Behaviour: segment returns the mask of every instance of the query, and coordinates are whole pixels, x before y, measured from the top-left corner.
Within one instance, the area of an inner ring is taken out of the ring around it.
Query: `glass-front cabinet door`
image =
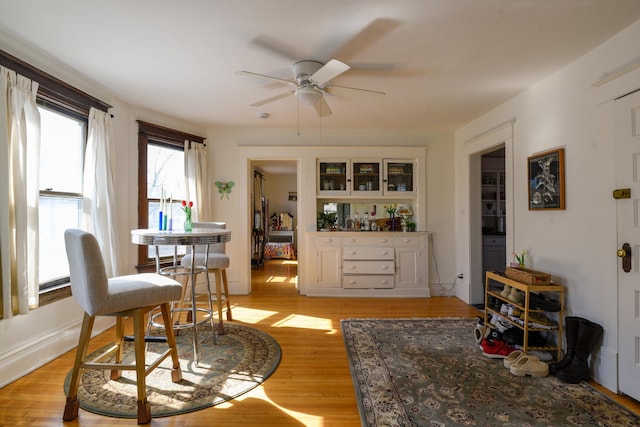
[[[379,160],[352,160],[352,167],[353,172],[352,181],[352,195],[381,195],[381,164]]]
[[[350,165],[348,161],[344,160],[318,160],[318,177],[317,181],[318,189],[317,191],[319,195],[335,196],[348,195],[350,190],[350,182],[349,178],[350,172],[349,167]]]
[[[384,186],[383,190],[385,195],[405,195],[414,194],[416,190],[416,165],[414,160],[389,159],[385,159],[383,163],[384,165],[384,178],[383,182]]]

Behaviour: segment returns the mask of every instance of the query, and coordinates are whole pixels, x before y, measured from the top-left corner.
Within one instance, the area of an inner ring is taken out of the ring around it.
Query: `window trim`
[[[112,106],[92,96],[33,66],[15,57],[4,51],[0,50],[0,65],[12,70],[21,75],[39,83],[37,98],[50,105],[56,105],[88,117],[90,108],[93,107],[105,112]]]
[[[187,133],[146,122],[141,120],[137,120],[138,126],[138,228],[144,229],[148,228],[148,204],[147,181],[148,144],[152,144],[164,146],[170,148],[178,148],[183,149],[185,140],[203,144],[206,138]],[[138,245],[138,262],[135,267],[138,272],[144,272],[155,271],[155,263],[148,260],[148,247],[144,245]]]

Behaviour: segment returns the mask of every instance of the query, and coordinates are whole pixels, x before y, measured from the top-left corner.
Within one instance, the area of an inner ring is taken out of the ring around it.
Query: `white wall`
[[[611,194],[614,187],[614,146],[610,127],[605,117],[609,112],[608,102],[617,96],[640,87],[640,74],[637,69],[616,81],[597,87],[592,85],[602,76],[640,57],[640,20],[604,44],[511,100],[460,129],[455,133],[456,201],[456,244],[458,269],[468,271],[470,260],[462,254],[469,245],[468,233],[463,232],[469,221],[469,182],[460,178],[468,167],[469,141],[506,122],[515,119],[513,143],[513,181],[514,201],[512,247],[519,251],[527,249],[527,266],[550,273],[557,282],[566,286],[568,314],[579,315],[601,324],[605,330],[603,346],[594,361],[596,380],[612,390],[616,390],[617,320],[616,285],[617,281],[616,234],[616,209]],[[565,147],[566,187],[566,211],[529,211],[527,201],[527,156],[557,147]]]
[[[250,188],[252,180],[249,164],[251,160],[264,159],[298,160],[298,180],[297,223],[300,231],[315,231],[316,218],[315,183],[316,157],[364,156],[387,157],[398,157],[397,150],[399,146],[426,150],[426,224],[420,224],[434,234],[437,269],[432,258],[430,265],[431,281],[450,283],[455,276],[454,259],[453,223],[449,220],[453,214],[453,137],[452,133],[402,130],[376,131],[362,130],[322,130],[322,136],[313,131],[304,131],[299,136],[296,129],[220,129],[210,128],[208,136],[211,147],[209,157],[213,180],[231,180],[237,183],[230,200],[214,201],[214,218],[226,221],[232,232],[232,240],[226,247],[232,261],[229,273],[230,293],[246,293],[250,291],[249,248],[250,198],[245,189]],[[305,285],[304,280],[307,261],[302,257],[299,262],[299,275],[301,290]],[[298,233],[299,253],[305,253],[304,233]],[[368,152],[369,146],[377,148]],[[442,277],[436,277],[436,270]]]

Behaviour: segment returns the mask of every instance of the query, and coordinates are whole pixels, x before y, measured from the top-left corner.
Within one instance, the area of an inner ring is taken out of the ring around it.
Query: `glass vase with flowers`
[[[193,202],[191,201],[188,202],[183,200],[181,204],[181,208],[185,213],[184,231],[192,231],[193,227],[192,216],[192,212]]]

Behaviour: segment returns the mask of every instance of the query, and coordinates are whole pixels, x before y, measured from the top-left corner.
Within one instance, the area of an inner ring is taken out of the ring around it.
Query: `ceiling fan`
[[[332,59],[325,64],[315,60],[302,60],[293,64],[293,80],[284,79],[248,71],[239,71],[238,74],[270,79],[296,86],[296,89],[253,103],[251,106],[260,106],[293,95],[297,95],[299,102],[308,105],[313,105],[318,115],[322,117],[333,114],[324,96],[325,94],[345,96],[366,96],[383,97],[385,93],[379,91],[334,85],[328,82],[350,69],[350,66],[336,59]]]

